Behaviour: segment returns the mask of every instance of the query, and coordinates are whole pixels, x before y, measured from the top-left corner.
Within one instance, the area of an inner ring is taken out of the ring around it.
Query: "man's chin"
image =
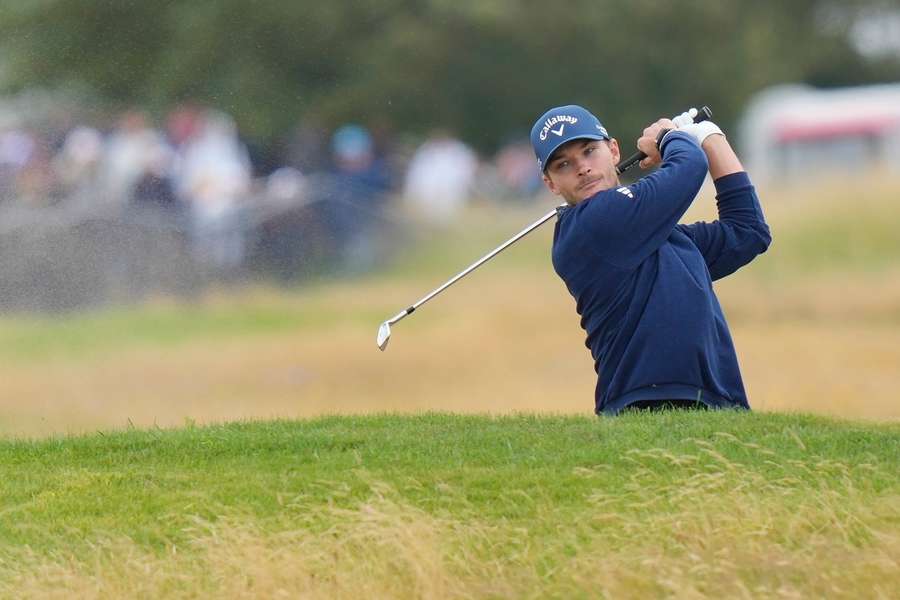
[[[576,196],[578,202],[588,199],[596,194],[610,188],[602,180],[598,180],[576,191]]]

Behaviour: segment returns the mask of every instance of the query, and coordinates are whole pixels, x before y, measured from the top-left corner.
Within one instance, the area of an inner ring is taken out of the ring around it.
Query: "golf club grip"
[[[622,162],[617,167],[617,172],[620,174],[629,169],[648,156],[640,150]],[[694,123],[705,121],[711,119],[712,115],[711,110],[708,106],[704,106],[698,110],[698,114],[694,119]]]

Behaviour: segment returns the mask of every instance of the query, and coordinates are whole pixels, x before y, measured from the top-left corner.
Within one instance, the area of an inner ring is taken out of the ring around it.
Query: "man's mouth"
[[[597,178],[586,182],[575,188],[579,191],[585,190],[586,189],[590,186],[601,181],[603,179],[601,178]]]

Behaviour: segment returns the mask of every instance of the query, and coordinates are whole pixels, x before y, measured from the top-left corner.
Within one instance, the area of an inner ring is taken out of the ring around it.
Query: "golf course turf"
[[[88,597],[150,596],[293,597],[622,597],[718,595],[854,597],[863,588],[876,598],[900,586],[900,427],[797,415],[676,411],[618,417],[513,415],[500,417],[439,414],[324,417],[310,420],[237,423],[0,442],[0,595],[39,598],[57,589]]]

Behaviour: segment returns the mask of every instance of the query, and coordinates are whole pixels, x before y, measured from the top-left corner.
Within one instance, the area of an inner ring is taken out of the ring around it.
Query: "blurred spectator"
[[[514,199],[521,200],[533,198],[543,187],[539,171],[536,167],[534,154],[528,139],[511,141],[502,147],[495,158],[495,162],[500,181],[506,189],[506,193],[512,195]]]
[[[240,215],[241,202],[250,191],[251,169],[247,150],[239,140],[234,122],[228,115],[215,111],[207,111],[200,122],[194,122],[191,131],[178,148],[178,157],[175,182],[179,196],[185,200],[190,210],[196,251],[199,257],[222,269],[239,266],[244,256],[244,238]]]
[[[14,127],[9,127],[5,130],[0,130],[0,201],[7,201],[15,199],[18,193],[18,181],[21,174],[29,163],[36,152],[36,142],[33,136],[25,130]]]
[[[56,186],[53,171],[51,165],[52,152],[45,139],[37,137],[32,137],[34,144],[27,161],[19,171],[16,181],[16,193],[18,202],[35,207],[53,205],[61,198]]]
[[[145,114],[136,110],[130,110],[121,115],[117,125],[107,141],[103,167],[103,175],[106,192],[112,201],[124,205],[130,197],[134,186],[147,170],[149,160],[167,144],[162,134],[148,125]]]
[[[368,130],[358,125],[348,124],[338,129],[332,139],[335,178],[333,196],[325,201],[322,207],[327,232],[337,254],[341,268],[355,272],[370,268],[375,260],[374,224],[390,186],[390,179],[384,164],[375,154],[374,142]]]
[[[293,280],[307,276],[321,265],[322,253],[326,251],[323,241],[323,225],[319,205],[311,202],[316,197],[306,177],[294,167],[286,166],[278,169],[266,178],[264,194],[258,207],[253,225],[253,243],[248,255],[249,267],[261,268],[266,272],[286,281]]]
[[[135,207],[168,212],[176,212],[178,203],[172,182],[166,173],[156,168],[152,168],[144,174],[135,187],[131,200]]]
[[[374,152],[386,176],[390,182],[390,187],[393,188],[397,182],[402,181],[406,171],[409,155],[403,156],[402,146],[398,144],[396,132],[390,122],[383,118],[375,120],[370,130],[373,142]]]
[[[436,133],[417,149],[410,162],[405,181],[404,194],[406,201],[432,223],[440,225],[446,224],[456,218],[469,199],[474,177],[478,164],[477,158],[474,152],[462,142],[445,133]]]
[[[270,174],[266,179],[266,198],[275,202],[280,203],[292,201],[302,201],[306,190],[306,180],[304,176],[298,169],[291,167],[280,167]]]
[[[195,137],[198,131],[202,127],[203,117],[203,111],[192,104],[183,104],[176,107],[170,111],[166,118],[166,132],[169,142],[177,149]]]
[[[324,127],[314,120],[306,117],[296,127],[284,143],[283,159],[285,166],[292,167],[305,174],[326,170],[329,166],[330,157],[327,145],[327,132]]]
[[[95,193],[98,182],[99,172],[104,153],[104,139],[98,131],[90,127],[84,126],[76,126],[66,136],[60,151],[53,159],[53,167],[64,193],[73,196],[84,194]]]
[[[147,165],[145,171],[137,182],[131,194],[130,203],[132,209],[136,210],[141,217],[150,218],[171,226],[179,226],[182,215],[181,205],[176,194],[173,180],[171,176],[172,168],[172,153],[168,148],[159,146],[153,154],[147,157]]]
[[[332,147],[334,162],[334,170],[341,177],[372,190],[384,191],[389,185],[388,175],[380,158],[376,156],[373,138],[366,128],[351,124],[343,126],[336,131],[332,139]]]
[[[165,133],[140,110],[122,111],[108,135],[88,124],[74,110],[0,114],[0,199],[40,206],[63,200],[68,204],[46,221],[79,252],[93,252],[104,244],[122,242],[129,251],[113,251],[123,260],[85,260],[78,264],[92,265],[99,281],[122,280],[130,290],[151,288],[150,280],[166,270],[168,252],[183,257],[172,270],[230,277],[249,268],[291,279],[326,270],[353,274],[371,269],[397,239],[388,239],[385,212],[393,182],[404,177],[407,196],[435,223],[446,223],[470,197],[478,158],[466,145],[446,134],[435,135],[418,148],[398,144],[389,121],[375,121],[371,128],[348,123],[331,134],[311,117],[304,119],[281,146],[257,148],[259,157],[281,156],[280,160],[265,163],[260,174],[253,171],[250,154],[231,116],[193,104],[175,106],[165,119]],[[528,190],[517,147],[511,145],[497,156],[505,185]],[[13,210],[8,214],[41,220],[41,211]],[[161,249],[151,259],[147,248]],[[59,256],[70,257],[73,251],[67,248]],[[530,151],[527,172],[532,173]]]

